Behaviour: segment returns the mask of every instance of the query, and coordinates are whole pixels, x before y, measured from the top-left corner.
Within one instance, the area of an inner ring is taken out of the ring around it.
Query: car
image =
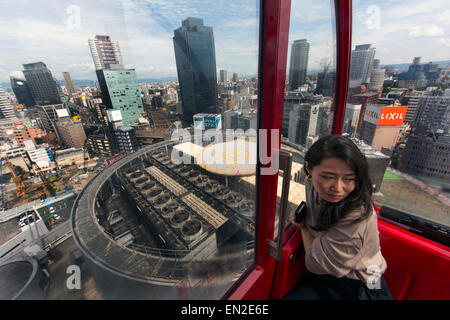
[[[55,220],[59,220],[62,218],[57,214],[52,215],[54,216]]]
[[[56,211],[54,207],[50,207],[49,210],[50,213],[54,213]]]

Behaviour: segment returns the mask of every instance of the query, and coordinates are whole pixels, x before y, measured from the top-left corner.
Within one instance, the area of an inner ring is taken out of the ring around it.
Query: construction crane
[[[0,185],[1,189],[2,205],[3,210],[7,210],[7,189],[6,185],[3,180],[3,166],[5,162],[3,157],[1,158],[0,167]]]
[[[13,166],[7,157],[8,156],[5,156],[1,158],[2,165],[4,163],[6,163],[12,175],[17,188],[17,197],[19,198],[25,194],[25,188],[21,180],[17,175],[14,170]],[[2,201],[3,199],[3,192],[2,193]],[[3,191],[3,187],[2,190]]]
[[[32,162],[32,166],[34,171],[38,173],[44,185],[44,186],[48,193],[48,197],[53,196],[56,194],[55,189],[52,184],[52,183],[48,181],[48,180],[44,175],[37,164],[34,162]]]

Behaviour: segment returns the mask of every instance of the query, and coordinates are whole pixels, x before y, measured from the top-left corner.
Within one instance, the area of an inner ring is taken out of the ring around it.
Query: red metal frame
[[[336,135],[342,134],[342,130],[344,121],[345,110],[348,92],[350,66],[351,52],[351,35],[352,31],[351,27],[352,23],[352,0],[335,0],[336,40],[336,46],[337,58],[336,69],[335,92],[332,133]]]
[[[278,141],[281,142],[282,113],[283,109],[285,87],[291,0],[274,0],[272,1],[261,1],[261,23],[260,62],[260,113],[259,129],[279,129]],[[277,260],[268,255],[268,241],[273,236],[276,206],[278,173],[273,175],[257,175],[257,184],[259,197],[257,225],[258,229],[256,241],[256,261],[257,267],[243,281],[229,299],[268,299],[272,284]],[[273,147],[269,145],[268,151]]]
[[[450,299],[450,273],[447,272],[450,264],[450,249],[444,246],[419,236],[379,219],[378,228],[379,228],[381,249],[388,265],[385,277],[394,299]],[[278,175],[258,176],[257,181],[259,197],[256,261],[254,268],[247,274],[229,297],[231,299],[280,299],[294,286],[302,275],[304,270],[304,253],[300,231],[292,226],[285,234],[282,262],[277,263],[268,253],[268,242],[274,231],[277,183]],[[290,9],[290,0],[261,1],[261,12],[260,73],[260,87],[261,111],[259,129],[280,129],[282,125],[282,116],[286,71]],[[331,134],[341,134],[348,90],[351,50],[351,38],[352,0],[335,0],[337,57],[336,76],[336,86]]]

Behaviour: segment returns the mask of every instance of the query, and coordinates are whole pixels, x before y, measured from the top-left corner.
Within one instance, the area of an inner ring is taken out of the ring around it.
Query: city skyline
[[[4,4],[8,16],[2,16],[0,27],[2,34],[2,47],[6,48],[0,60],[0,82],[8,82],[10,73],[19,69],[23,63],[42,61],[58,76],[65,71],[70,72],[74,79],[95,80],[95,70],[89,51],[88,40],[98,34],[107,34],[121,43],[123,55],[128,67],[135,68],[139,78],[155,78],[176,77],[176,66],[171,41],[171,32],[180,21],[190,16],[196,16],[203,19],[206,25],[210,25],[215,29],[217,64],[217,71],[224,69],[231,73],[236,72],[243,76],[256,75],[257,71],[258,38],[259,2],[241,4],[222,1],[207,6],[201,1],[189,3],[190,8],[183,2],[173,3],[117,1],[109,2],[100,1],[95,4],[79,1],[75,4],[67,1],[48,3],[54,10],[50,13],[44,8],[40,8],[32,3],[25,5],[11,1]],[[388,4],[378,3],[374,7],[370,1],[354,1],[353,45],[370,42],[377,50],[377,58],[381,60],[381,64],[409,63],[413,56],[422,56],[423,61],[447,60],[445,53],[450,43],[445,31],[450,10],[442,10],[446,2],[438,1],[426,6],[417,0],[412,0],[406,11],[404,2],[392,1]],[[322,56],[318,57],[316,52],[328,51],[328,57],[333,57],[332,19],[329,1],[303,8],[304,4],[294,1],[292,5],[290,40],[304,38],[311,42],[310,58],[308,70],[320,70]]]

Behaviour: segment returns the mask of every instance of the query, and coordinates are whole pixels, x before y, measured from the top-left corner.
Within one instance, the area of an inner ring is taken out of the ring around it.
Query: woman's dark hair
[[[369,176],[369,170],[367,160],[357,146],[348,138],[338,135],[332,135],[321,138],[312,145],[305,155],[305,159],[308,163],[308,169],[311,170],[325,159],[330,158],[337,158],[343,160],[354,172],[356,176],[356,185],[354,190],[343,199],[336,203],[326,202],[322,208],[316,224],[313,228],[318,231],[326,231],[353,210],[359,208],[363,209],[362,214],[358,221],[367,218],[372,212],[373,208],[372,195],[373,189],[371,180]]]

